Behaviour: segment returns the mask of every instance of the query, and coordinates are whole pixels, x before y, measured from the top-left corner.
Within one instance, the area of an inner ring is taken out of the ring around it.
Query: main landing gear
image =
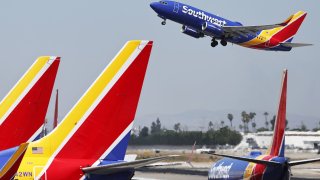
[[[214,47],[215,47],[219,44],[217,40],[214,38],[213,38],[211,42],[211,46]],[[227,45],[227,41],[225,39],[221,39],[220,42],[220,43],[222,46],[226,46]]]
[[[227,45],[227,41],[223,39],[220,41],[220,43],[222,46],[226,46]]]
[[[211,44],[212,47],[216,47],[218,45],[218,41],[217,41],[214,39],[212,39]]]
[[[166,25],[166,19],[164,19],[161,23],[162,25]]]

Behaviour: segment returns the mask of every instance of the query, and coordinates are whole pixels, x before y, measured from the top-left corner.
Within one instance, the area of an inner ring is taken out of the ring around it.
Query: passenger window
[[[165,5],[169,4],[167,2],[161,1],[160,2],[161,4]]]

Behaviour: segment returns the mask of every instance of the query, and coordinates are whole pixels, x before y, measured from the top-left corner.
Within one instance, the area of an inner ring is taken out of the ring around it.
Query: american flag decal
[[[32,154],[43,154],[43,147],[32,147]]]

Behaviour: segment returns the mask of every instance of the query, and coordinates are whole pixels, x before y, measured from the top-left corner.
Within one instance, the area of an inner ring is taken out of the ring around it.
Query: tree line
[[[237,131],[233,130],[226,126],[223,127],[218,130],[214,130],[213,128],[208,128],[207,132],[199,131],[181,131],[181,124],[177,123],[173,126],[173,130],[169,130],[162,127],[159,118],[151,124],[150,129],[146,126],[141,129],[138,134],[131,134],[130,145],[193,145],[195,141],[200,145],[207,145],[211,146],[220,145],[224,145],[228,144],[231,145],[236,145],[240,143],[242,139],[242,135]]]
[[[265,120],[264,125],[258,128],[256,123],[255,118],[257,114],[254,112],[250,112],[242,111],[241,114],[241,122],[239,125],[239,129],[245,133],[254,132],[269,131],[274,129],[276,119],[276,115],[273,115],[271,119],[268,118],[269,114],[268,112],[264,112],[263,114],[265,118]],[[286,118],[286,128],[287,130],[298,131],[309,131],[309,130],[303,122],[302,120],[300,126],[295,128],[289,129],[288,125],[288,121]],[[228,112],[227,117],[227,118],[230,122],[230,128],[233,129],[232,122],[234,118],[233,114],[229,113]],[[320,120],[318,123],[318,127],[313,128],[312,131],[316,131],[320,130]],[[208,127],[212,126],[213,123],[210,120]],[[221,121],[221,126],[223,126],[225,121]],[[250,126],[251,123],[251,128]]]
[[[139,132],[131,134],[130,144],[133,145],[193,145],[195,141],[199,144],[206,145],[223,145],[227,144],[231,145],[235,145],[239,144],[242,139],[242,135],[234,129],[236,129],[233,125],[234,117],[232,113],[228,113],[226,117],[229,120],[230,124],[229,126],[225,124],[224,120],[221,120],[219,129],[215,129],[212,120],[208,124],[208,130],[204,132],[205,131],[190,131],[182,130],[181,123],[175,123],[172,131],[162,127],[159,117],[156,121],[152,122],[150,127],[144,126],[141,130],[139,127]],[[255,112],[251,112],[241,111],[241,122],[238,128],[245,133],[254,132],[269,131],[274,129],[276,118],[274,114],[271,119],[268,118],[269,114],[268,112],[264,112],[265,121],[262,127],[257,128],[257,124],[255,120],[256,114]],[[299,131],[309,131],[305,124],[301,121],[301,126],[290,130]],[[316,131],[320,130],[320,121],[317,127],[312,130]],[[288,120],[286,120],[286,127],[288,131]]]

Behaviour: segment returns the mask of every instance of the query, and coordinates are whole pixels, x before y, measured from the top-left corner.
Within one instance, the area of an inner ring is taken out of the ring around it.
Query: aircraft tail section
[[[15,174],[17,171],[24,155],[26,151],[28,144],[29,143],[24,143],[20,145],[20,146],[2,151],[0,153],[0,162],[1,166],[0,171],[0,179],[13,179]]]
[[[0,150],[11,148],[20,145],[21,143],[33,141],[41,131],[41,127],[43,124],[49,103],[58,68],[60,61],[60,57],[52,56],[44,56],[38,58],[0,103]]]
[[[53,128],[55,128],[57,126],[58,122],[58,99],[59,93],[58,95],[59,92],[57,88],[56,93],[55,106],[54,113],[54,117]]]
[[[267,155],[277,156],[284,157],[285,145],[285,138],[286,118],[286,108],[287,88],[287,70],[284,70],[283,75],[281,91],[279,105],[277,114],[274,126],[274,130],[272,142],[267,152]]]
[[[96,166],[103,160],[123,160],[128,143],[142,87],[153,43],[152,41],[145,41],[137,40],[127,42],[120,51],[71,110],[52,132],[43,138],[30,144],[25,157],[47,157],[42,160],[40,166],[44,166],[35,173],[37,178],[59,174],[63,165],[65,177],[81,178],[83,173],[79,167]],[[33,153],[35,148],[41,148],[41,155]],[[63,159],[74,159],[73,163],[64,163]],[[19,171],[27,171],[27,166],[21,166]]]
[[[300,11],[292,15],[286,20],[282,23],[280,24],[284,26],[280,28],[279,28],[277,33],[272,37],[276,39],[280,42],[291,42],[294,36],[297,32],[305,18],[307,14],[306,12]]]

